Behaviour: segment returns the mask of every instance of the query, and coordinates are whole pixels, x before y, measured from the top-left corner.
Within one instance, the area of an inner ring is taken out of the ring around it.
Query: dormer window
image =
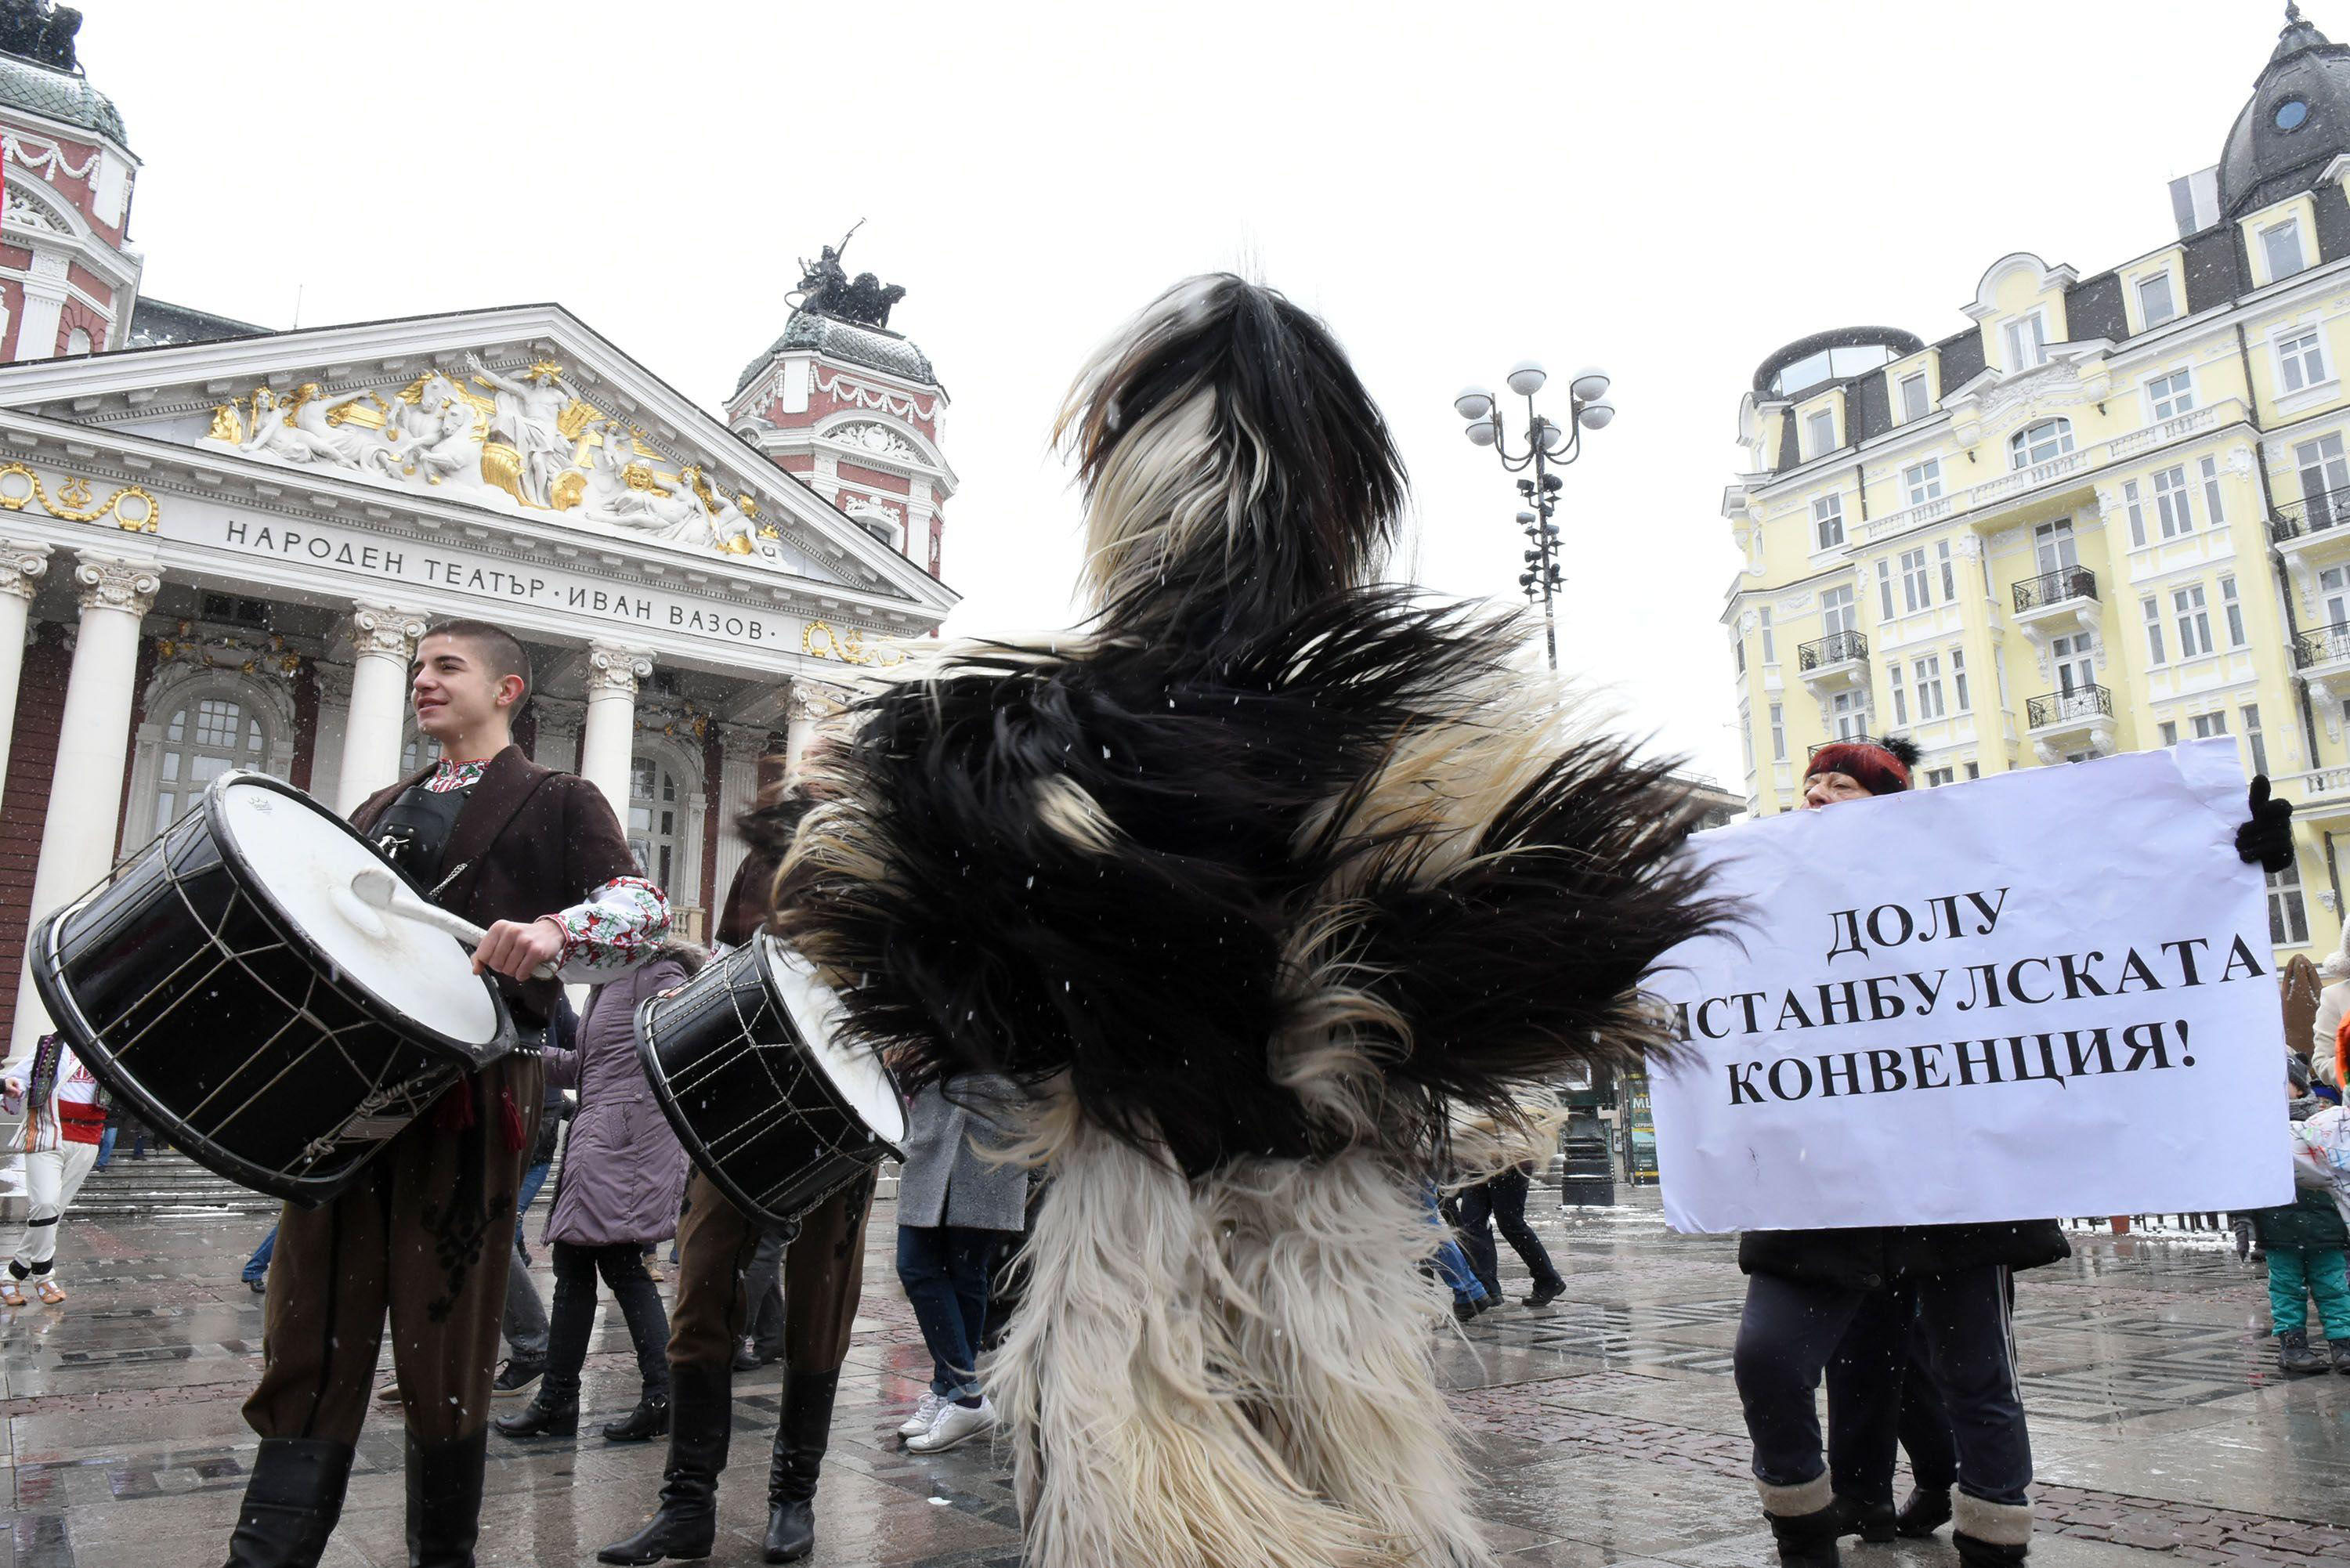
[[[2004,327],[2005,368],[2011,374],[2046,363],[2048,357],[2044,328],[2041,315],[2036,313],[2008,322]]]
[[[2262,253],[2267,266],[2269,281],[2272,283],[2297,274],[2304,267],[2303,254],[2297,218],[2263,227],[2260,232]]]
[[[2172,319],[2178,314],[2169,275],[2164,272],[2137,280],[2137,287],[2143,329],[2150,329]]]
[[[1835,421],[1832,410],[1816,410],[1805,416],[1804,424],[1804,454],[1807,459],[1814,458],[1835,449]]]
[[[2298,130],[2307,122],[2309,110],[2306,101],[2297,98],[2286,99],[2276,106],[2272,114],[2272,123],[2279,131],[2289,134]]]
[[[2019,470],[2047,462],[2074,450],[2073,437],[2068,419],[2054,418],[2038,421],[2017,431],[2010,438],[2011,469]]]
[[[1924,418],[1929,411],[1929,400],[1926,375],[1922,370],[1903,376],[1898,382],[1898,392],[1903,421],[1908,421]]]

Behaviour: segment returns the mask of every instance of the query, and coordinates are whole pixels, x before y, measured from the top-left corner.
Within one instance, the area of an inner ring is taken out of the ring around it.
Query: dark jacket
[[[654,1242],[675,1234],[689,1163],[639,1065],[632,1026],[640,1002],[686,981],[694,965],[666,947],[645,963],[596,990],[579,1025],[577,1050],[546,1050],[544,1058],[550,1085],[577,1088],[579,1104],[566,1147],[558,1189],[545,1231],[546,1240],[582,1246]]]
[[[2249,1217],[2262,1246],[2271,1251],[2301,1251],[2350,1249],[2350,1231],[2328,1187],[2301,1184],[2299,1165],[2296,1161],[2296,1200],[2290,1204],[2252,1211]],[[2325,1107],[2323,1102],[2308,1096],[2291,1102],[2289,1113],[2293,1121],[2301,1123]]]
[[[1993,1263],[2023,1270],[2061,1261],[2070,1255],[2070,1246],[2054,1220],[1956,1225],[1747,1231],[1740,1238],[1739,1262],[1742,1272],[1856,1290],[1875,1290],[1924,1276]]]
[[[454,877],[434,902],[481,927],[503,919],[525,923],[574,906],[604,883],[638,873],[620,825],[600,791],[583,778],[539,766],[511,744],[492,759],[456,821],[441,864]],[[533,1028],[546,1022],[562,988],[557,980],[515,981],[501,975],[497,981],[519,1025]],[[353,825],[365,834],[404,790],[432,776],[428,767],[369,797],[350,815]]]

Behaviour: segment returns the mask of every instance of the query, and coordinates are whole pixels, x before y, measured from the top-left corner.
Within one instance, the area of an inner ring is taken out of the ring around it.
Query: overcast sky
[[[947,510],[945,577],[966,597],[948,629],[978,633],[1066,624],[1076,568],[1074,496],[1045,441],[1054,409],[1084,354],[1133,309],[1182,275],[1237,267],[1326,316],[1394,422],[1417,486],[1417,576],[1452,595],[1512,593],[1520,563],[1513,481],[1461,437],[1452,395],[1532,356],[1561,373],[1588,361],[1612,373],[1619,417],[1566,474],[1562,663],[1617,689],[1634,723],[1727,782],[1740,773],[1721,597],[1738,564],[1718,502],[1738,464],[1734,406],[1756,363],[1783,342],[1830,326],[1875,322],[1947,336],[1991,263],[2018,249],[2094,274],[2172,238],[2166,180],[2212,162],[2281,26],[2282,5],[1967,0],[1967,4],[1554,3],[1522,10],[1408,5],[832,5],[490,3],[449,6],[84,0],[83,66],[120,107],[142,170],[131,220],[150,295],[273,326],[310,325],[553,299],[714,412],[784,320],[798,258],[865,218],[847,261],[908,288],[892,321],[928,351],[952,397],[945,444],[962,487]],[[2350,0],[2312,0],[2311,19],[2350,39]]]

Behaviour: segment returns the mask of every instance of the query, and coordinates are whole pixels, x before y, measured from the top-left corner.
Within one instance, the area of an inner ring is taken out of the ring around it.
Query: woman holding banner
[[[2054,1220],[1952,1225],[1749,1231],[1741,1238],[1740,1264],[1750,1282],[1734,1355],[1735,1376],[1755,1453],[1754,1472],[1783,1563],[1790,1568],[1836,1568],[1837,1540],[1877,1499],[1838,1499],[1823,1455],[1815,1395],[1831,1357],[1881,1371],[1879,1397],[1859,1411],[1831,1397],[1832,1421],[1887,1431],[1912,1317],[1925,1338],[1930,1378],[1948,1411],[1958,1458],[1954,1543],[1968,1568],[2005,1568],[2026,1558],[2031,1532],[2031,1455],[2015,1368],[2010,1313],[2012,1272],[2063,1260],[2070,1249]],[[1897,740],[1842,742],[1814,754],[1805,779],[1805,809],[1907,791],[1917,748]],[[2239,855],[2273,871],[2291,862],[2290,803],[2271,800],[2265,776],[2251,784],[2251,817],[2236,835]]]

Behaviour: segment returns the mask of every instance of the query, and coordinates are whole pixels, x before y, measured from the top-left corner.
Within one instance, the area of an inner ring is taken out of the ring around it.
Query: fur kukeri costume
[[[849,711],[810,752],[798,801],[768,808],[766,835],[790,843],[777,883],[775,929],[839,985],[855,1036],[889,1053],[910,1086],[969,1070],[1013,1075],[1035,1096],[1026,1148],[1055,1178],[1026,1251],[1027,1298],[988,1375],[1011,1433],[1032,1561],[1045,1568],[1320,1568],[1487,1563],[1430,1361],[1444,1300],[1419,1267],[1435,1247],[1422,1184],[1453,1116],[1529,1130],[1528,1103],[1576,1056],[1634,1066],[1661,1038],[1635,986],[1653,960],[1718,917],[1670,856],[1689,826],[1681,791],[1520,664],[1518,625],[1373,582],[1405,504],[1404,475],[1383,420],[1326,328],[1275,293],[1221,275],[1187,281],[1152,305],[1086,369],[1062,422],[1086,488],[1091,623],[1055,641],[960,644]]]

